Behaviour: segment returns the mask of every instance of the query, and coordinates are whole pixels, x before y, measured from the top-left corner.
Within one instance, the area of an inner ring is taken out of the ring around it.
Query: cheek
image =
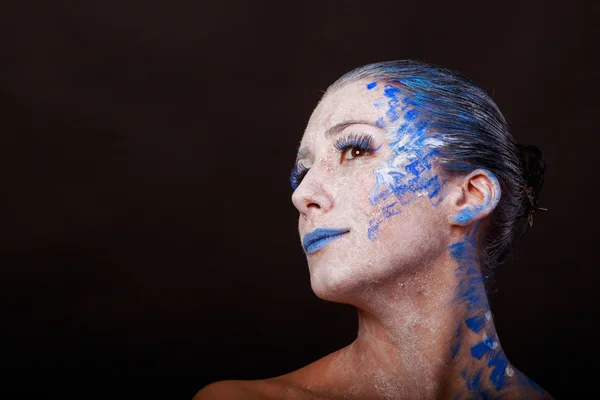
[[[371,241],[376,241],[379,239],[381,232],[381,228],[386,225],[393,225],[397,224],[403,211],[401,206],[397,199],[392,198],[382,202],[375,206],[369,204],[368,221],[368,225],[366,229],[366,237]]]
[[[345,209],[346,214],[356,220],[362,220],[374,216],[378,209],[372,205],[369,200],[370,193],[375,183],[375,178],[372,165],[364,164],[348,170],[348,173],[334,180],[333,187],[335,191],[334,197],[337,201],[338,205]]]
[[[380,224],[376,232],[376,239],[370,242],[374,248],[386,250],[386,263],[392,265],[401,270],[427,265],[444,253],[451,233],[448,224],[444,223],[443,213],[438,209],[432,206],[428,198],[423,198],[408,205],[397,209],[398,213],[387,217],[378,216],[385,221]]]
[[[442,191],[444,183],[432,164],[431,154],[421,150],[399,155],[392,154],[388,159],[372,171],[373,183],[369,189],[370,218],[367,233],[369,240],[376,241],[380,235],[380,231],[382,227],[398,220],[404,221],[403,230],[420,224],[418,220],[409,222],[407,217],[402,215],[419,209],[424,214],[419,217],[427,217],[433,212],[443,199]],[[400,162],[401,157],[406,161]],[[413,207],[418,203],[418,207]]]
[[[303,225],[304,227],[305,221],[304,217],[300,214],[299,216],[298,223],[298,229],[299,233],[300,233],[304,232]]]

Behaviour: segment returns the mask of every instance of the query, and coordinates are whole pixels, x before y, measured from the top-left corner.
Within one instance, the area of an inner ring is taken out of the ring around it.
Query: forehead
[[[307,125],[303,139],[308,139],[312,136],[322,133],[331,127],[346,121],[360,120],[373,122],[373,124],[385,113],[383,108],[375,106],[381,101],[382,94],[381,85],[377,85],[369,89],[367,86],[372,80],[359,80],[361,81],[351,82],[333,91],[326,94],[313,112]]]

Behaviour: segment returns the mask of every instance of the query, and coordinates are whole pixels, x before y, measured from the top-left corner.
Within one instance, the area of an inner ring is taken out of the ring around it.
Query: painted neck
[[[359,329],[357,339],[349,348],[360,361],[360,367],[368,371],[364,375],[380,381],[384,375],[394,380],[395,393],[410,397],[417,394],[426,398],[438,398],[457,393],[489,395],[501,392],[514,372],[501,348],[494,325],[481,273],[474,241],[466,239],[449,247],[447,254],[434,266],[421,274],[414,274],[403,282],[394,282],[394,287],[380,291],[390,296],[379,296],[363,309],[359,308]],[[372,371],[386,371],[376,377]]]

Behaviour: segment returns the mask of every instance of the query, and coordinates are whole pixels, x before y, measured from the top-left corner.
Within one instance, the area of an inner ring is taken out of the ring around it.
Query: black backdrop
[[[311,292],[306,264],[296,232],[297,214],[291,203],[288,176],[305,124],[322,91],[341,74],[364,63],[414,57],[456,69],[473,78],[494,96],[521,144],[537,144],[546,151],[548,168],[541,204],[551,211],[538,216],[515,259],[498,270],[492,307],[505,352],[515,365],[559,398],[579,398],[596,384],[598,365],[597,201],[598,149],[598,7],[568,2],[551,6],[545,2],[504,1],[493,7],[480,1],[446,2],[359,2],[281,3],[177,1],[13,2],[0,16],[2,123],[2,224],[0,292],[2,390],[17,399],[35,393],[79,397],[156,397],[188,399],[208,382],[225,379],[256,379],[279,375],[305,365],[351,342],[357,327],[352,307],[322,302]]]

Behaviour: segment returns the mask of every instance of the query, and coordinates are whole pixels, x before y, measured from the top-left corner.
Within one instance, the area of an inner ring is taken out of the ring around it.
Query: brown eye
[[[340,151],[341,156],[340,163],[344,161],[344,159],[353,159],[369,155],[379,149],[372,147],[373,138],[371,135],[363,134],[359,135],[351,134],[340,139],[335,143],[335,147]]]
[[[342,158],[345,159],[352,159],[360,157],[365,156],[369,151],[357,146],[352,146],[344,151],[342,154]]]

